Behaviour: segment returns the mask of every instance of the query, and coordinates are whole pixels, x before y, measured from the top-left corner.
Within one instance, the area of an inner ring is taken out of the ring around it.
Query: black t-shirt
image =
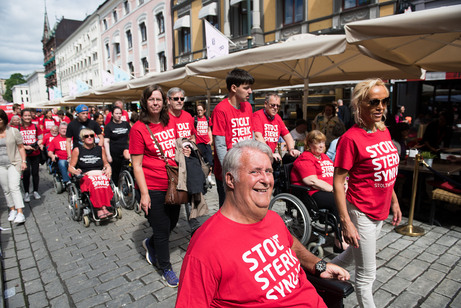
[[[110,151],[112,156],[117,155],[122,155],[124,150],[128,148],[128,139],[130,130],[130,126],[128,122],[124,121],[118,124],[112,121],[110,121],[105,127],[104,133],[106,138],[110,139]]]
[[[102,131],[99,125],[94,121],[89,119],[85,122],[81,122],[77,120],[79,119],[73,119],[69,124],[67,128],[66,137],[69,138],[73,138],[73,148],[83,144],[79,137],[80,131],[84,128],[92,129],[95,133],[97,135],[101,135]]]
[[[87,150],[84,146],[79,146],[79,154],[77,164],[77,169],[81,169],[83,173],[93,170],[103,170],[104,164],[102,158],[102,148],[96,144],[93,148]]]

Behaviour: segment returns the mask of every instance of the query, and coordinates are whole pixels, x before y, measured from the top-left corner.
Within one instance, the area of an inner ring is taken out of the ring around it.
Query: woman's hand
[[[141,209],[145,212],[146,215],[148,215],[148,212],[151,206],[151,202],[149,194],[148,193],[146,194],[141,194],[141,197],[139,205]]]
[[[112,173],[110,165],[108,165],[103,168],[103,173],[109,178],[111,178],[111,173]]]
[[[77,176],[82,174],[82,170],[80,169],[75,169],[74,167],[74,175],[78,175]]]
[[[27,163],[23,161],[21,164],[21,171],[23,171],[27,169]]]
[[[183,149],[183,153],[185,157],[190,157],[191,153],[191,148],[189,147],[184,147]]]
[[[359,246],[360,235],[359,235],[357,230],[353,223],[349,219],[349,222],[345,223],[344,222],[341,224],[342,228],[342,234],[346,243],[353,246],[353,247],[358,248]]]
[[[24,149],[27,150],[33,150],[36,149],[31,146],[29,145],[24,145]]]

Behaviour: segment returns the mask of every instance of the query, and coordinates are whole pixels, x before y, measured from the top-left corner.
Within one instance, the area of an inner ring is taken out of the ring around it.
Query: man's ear
[[[234,84],[232,84],[230,90],[231,92],[235,93],[238,87]]]
[[[227,172],[225,176],[225,183],[229,188],[233,189],[235,188],[234,183],[235,185],[235,179],[233,175],[229,172]]]

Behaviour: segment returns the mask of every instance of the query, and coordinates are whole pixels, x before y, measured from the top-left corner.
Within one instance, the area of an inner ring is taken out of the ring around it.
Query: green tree
[[[3,96],[4,100],[8,101],[9,102],[13,102],[12,91],[13,86],[24,83],[26,82],[25,77],[20,73],[15,73],[10,76],[10,78],[5,81],[5,86],[6,88],[5,93]]]

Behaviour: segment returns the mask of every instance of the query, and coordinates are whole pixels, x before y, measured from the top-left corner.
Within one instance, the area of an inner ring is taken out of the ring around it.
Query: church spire
[[[46,4],[46,0],[44,0],[45,9],[44,18],[44,25],[42,41],[43,42],[45,43],[49,38],[50,37],[50,33],[51,29],[50,28],[49,21],[47,13]]]

